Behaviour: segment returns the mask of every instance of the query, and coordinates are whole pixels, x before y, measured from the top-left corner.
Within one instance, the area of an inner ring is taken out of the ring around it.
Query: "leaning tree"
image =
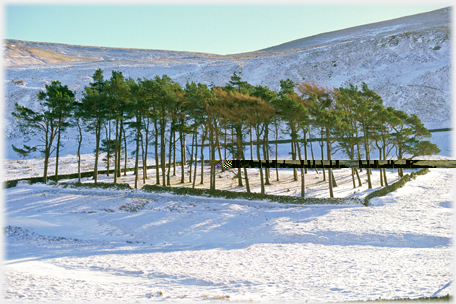
[[[44,169],[43,182],[47,184],[47,174],[50,155],[52,154],[54,141],[56,137],[60,137],[60,133],[68,123],[65,118],[70,117],[74,102],[74,94],[67,86],[63,86],[59,81],[54,81],[49,85],[45,86],[46,90],[38,93],[38,100],[40,101],[41,111],[34,111],[15,102],[15,111],[11,114],[16,118],[20,131],[24,133],[40,134],[40,144],[33,146],[24,145],[23,148],[18,148],[13,145],[13,150],[23,156],[27,155],[31,152],[38,150],[44,154]],[[58,163],[56,160],[56,165],[58,168]]]

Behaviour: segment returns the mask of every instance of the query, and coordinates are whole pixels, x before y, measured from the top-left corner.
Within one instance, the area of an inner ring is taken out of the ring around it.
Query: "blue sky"
[[[258,50],[279,44],[321,33],[400,17],[433,10],[449,6],[442,2],[409,2],[396,4],[392,3],[364,5],[357,3],[345,4],[337,3],[325,3],[318,5],[312,2],[300,4],[285,2],[285,4],[271,3],[263,5],[253,2],[228,4],[211,5],[207,3],[175,3],[169,6],[162,3],[146,4],[141,2],[131,5],[122,2],[111,5],[101,2],[97,4],[78,4],[64,5],[55,3],[41,4],[31,2],[19,4],[9,3],[4,6],[4,38],[33,41],[96,46],[171,50],[213,53],[224,55]]]

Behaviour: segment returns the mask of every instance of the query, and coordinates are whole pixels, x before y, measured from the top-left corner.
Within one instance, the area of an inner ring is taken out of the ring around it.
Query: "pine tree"
[[[15,103],[15,110],[12,114],[16,119],[21,132],[26,133],[30,132],[34,134],[41,133],[40,141],[43,143],[32,147],[26,145],[22,148],[18,148],[13,145],[13,150],[23,156],[27,155],[32,152],[38,149],[44,154],[44,167],[43,182],[47,184],[47,175],[49,159],[52,151],[54,141],[59,135],[63,128],[70,124],[64,119],[70,117],[74,106],[74,94],[67,86],[63,86],[59,81],[54,81],[49,85],[45,85],[46,91],[38,92],[38,98],[42,111],[36,112],[24,106]],[[58,168],[58,161],[56,165]]]
[[[107,118],[107,106],[106,84],[103,78],[103,72],[101,69],[97,69],[93,76],[93,81],[90,85],[85,87],[80,107],[80,115],[84,123],[87,130],[95,133],[95,155],[94,174],[93,176],[95,184],[98,180],[98,170],[99,154],[101,135],[101,131],[103,124]]]
[[[269,159],[270,161],[269,154],[270,150],[268,142],[269,142],[269,128],[272,123],[277,119],[277,112],[271,105],[272,100],[277,97],[276,93],[268,88],[260,85],[253,88],[251,95],[260,98],[266,102],[265,108],[267,115],[263,117],[264,120],[262,121],[264,132],[262,143],[263,149],[263,157],[269,165]],[[270,170],[267,165],[266,171],[265,178],[266,176],[265,182],[266,186],[270,184]],[[258,147],[261,140],[257,139]]]
[[[345,123],[342,118],[336,105],[336,96],[339,92],[336,90],[322,87],[315,83],[311,85],[306,82],[299,86],[299,89],[307,101],[311,101],[312,103],[309,107],[309,111],[312,118],[312,124],[320,128],[321,140],[322,160],[323,158],[323,143],[326,142],[326,148],[327,160],[331,161],[331,155],[337,151],[333,150],[333,144],[337,141],[334,137],[341,128],[345,128]],[[334,197],[333,192],[333,187],[337,187],[337,185],[332,168],[328,168],[328,176],[330,197]]]
[[[131,78],[130,78],[125,81],[129,87],[130,95],[130,99],[128,111],[129,111],[135,120],[128,123],[129,127],[133,129],[135,133],[135,140],[136,144],[135,155],[135,188],[138,188],[139,172],[139,157],[140,141],[143,137],[142,134],[142,130],[145,127],[143,119],[147,115],[147,111],[148,107],[147,100],[143,95],[144,92],[138,84]],[[146,169],[143,162],[143,171],[147,170]]]
[[[82,118],[84,114],[82,108],[82,103],[78,102],[75,102],[75,109],[73,117],[74,121],[75,126],[76,125],[78,132],[78,147],[77,151],[78,167],[78,182],[81,182],[81,147],[83,138],[82,131],[83,126],[82,125]]]
[[[294,92],[295,83],[289,79],[285,80],[281,80],[280,83],[281,89],[278,94],[278,97],[271,100],[271,104],[276,110],[278,115],[287,125],[287,130],[291,138],[291,150],[292,160],[297,160],[297,147],[296,143],[299,136],[298,132],[301,125],[307,121],[308,117],[307,110],[298,94]],[[294,168],[293,173],[294,181],[298,180],[296,168]]]
[[[106,101],[105,107],[108,117],[115,120],[115,148],[114,183],[117,183],[117,179],[121,176],[121,154],[122,138],[124,139],[125,157],[125,164],[127,161],[127,149],[124,125],[125,120],[128,119],[130,99],[130,89],[121,71],[112,71],[112,77],[105,83]]]

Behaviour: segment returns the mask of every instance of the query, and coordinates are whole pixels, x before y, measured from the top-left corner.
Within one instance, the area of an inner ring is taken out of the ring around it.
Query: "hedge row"
[[[429,168],[424,169],[404,175],[399,181],[371,193],[365,197],[364,202],[358,198],[304,198],[293,196],[281,196],[256,193],[236,192],[221,190],[198,189],[178,187],[166,187],[154,185],[145,185],[140,189],[147,192],[170,193],[180,195],[189,195],[233,199],[262,200],[286,204],[303,204],[307,205],[318,204],[345,204],[353,201],[369,206],[369,200],[375,197],[381,197],[402,187],[407,182],[419,175],[423,175],[429,172]],[[128,190],[132,189],[129,184],[124,183],[120,184],[106,183],[77,183],[59,183],[62,187],[81,188],[98,188],[107,189]],[[25,180],[30,184],[42,182],[42,177],[34,177],[4,182],[4,188],[9,188],[17,186],[18,182]],[[77,178],[79,174],[58,175],[60,179],[66,179]],[[94,172],[83,172],[80,177],[91,177]],[[99,171],[102,175],[108,171]],[[135,168],[128,168],[127,171],[131,171]]]
[[[100,189],[98,188],[105,189],[126,190],[130,190],[132,189],[130,185],[126,183],[120,183],[116,184],[112,183],[99,183],[101,182],[93,183],[82,183],[76,182],[74,183],[59,183],[58,185],[63,187],[64,188],[79,188],[94,189],[92,188]]]
[[[178,187],[165,187],[154,185],[144,185],[141,189],[142,191],[149,192],[170,193],[180,195],[188,195],[210,197],[229,199],[262,200],[286,204],[303,204],[307,205],[320,204],[345,204],[348,202],[356,202],[360,204],[363,204],[362,200],[357,198],[304,198],[292,196],[285,196],[271,195],[256,193],[236,192],[221,190],[198,189]]]
[[[413,172],[409,175],[407,174],[403,176],[400,180],[390,185],[386,186],[385,187],[375,191],[366,196],[364,200],[364,203],[367,207],[369,204],[369,200],[370,200],[375,197],[379,197],[384,196],[389,193],[394,191],[404,186],[410,179],[414,179],[419,175],[423,175],[428,173],[429,169],[427,167],[416,172]]]
[[[3,188],[5,189],[9,188],[16,187],[18,182],[21,181],[28,181],[29,184],[33,184],[41,182],[43,182],[43,177],[28,177],[30,178],[25,178],[3,182]],[[65,174],[59,175],[59,180],[64,179],[71,179],[78,178],[79,174],[77,173],[73,173],[71,174]],[[87,171],[85,172],[81,172],[81,178],[90,177],[92,177],[94,173],[93,171]],[[99,170],[97,174],[102,175],[107,174],[108,170]],[[55,180],[55,176],[48,176],[48,181],[52,181]],[[152,166],[147,166],[147,169],[154,169],[157,167],[154,165]],[[128,172],[133,171],[136,169],[134,168],[127,168],[126,171]],[[176,162],[176,166],[180,166],[180,162]],[[113,169],[109,170],[112,175],[113,173]],[[121,169],[122,173],[123,173],[125,169]],[[139,169],[142,170],[142,168]],[[206,160],[205,163],[207,162]]]

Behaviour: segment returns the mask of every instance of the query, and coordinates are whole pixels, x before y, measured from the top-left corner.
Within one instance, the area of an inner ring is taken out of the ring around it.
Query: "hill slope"
[[[23,65],[38,64],[53,64],[73,62],[84,61],[88,61],[93,60],[89,58],[77,57],[70,56],[60,53],[45,49],[28,46],[19,45],[13,40],[7,40],[4,44],[4,65],[7,66]]]
[[[177,51],[157,50],[135,49],[100,47],[85,46],[71,45],[55,43],[35,42],[9,39],[11,40],[5,40],[6,47],[13,45],[17,48],[29,50],[41,50],[41,52],[53,54],[53,55],[58,54],[65,57],[73,57],[78,59],[78,61],[86,61],[90,60],[103,61],[128,60],[151,60],[163,58],[177,58],[200,57],[212,57],[217,55],[212,54]],[[10,64],[11,65],[34,64],[38,62],[33,61],[33,54],[29,54],[31,58],[27,63],[24,59],[20,60],[12,53],[8,53],[4,55]],[[23,53],[22,56],[26,57],[27,53]],[[57,62],[45,62],[48,63],[59,63]]]
[[[294,48],[308,48],[328,44],[333,44],[340,43],[359,38],[365,38],[369,37],[393,35],[402,32],[408,32],[437,27],[450,24],[451,20],[450,19],[449,9],[446,8],[433,11],[404,17],[371,24],[364,25],[316,35],[300,39],[295,40],[275,46],[260,50],[262,51],[279,50]]]
[[[226,85],[234,71],[242,72],[242,79],[254,85],[264,85],[276,91],[279,87],[279,81],[288,78],[296,82],[313,81],[332,87],[348,86],[349,83],[360,86],[364,82],[382,97],[386,106],[392,106],[410,114],[416,113],[428,128],[450,128],[452,108],[450,78],[451,65],[450,46],[451,29],[449,21],[450,9],[443,9],[438,13],[434,12],[417,15],[410,19],[405,18],[401,23],[401,27],[385,32],[384,22],[378,25],[378,34],[371,36],[375,29],[375,24],[367,25],[364,34],[361,26],[353,39],[340,42],[328,41],[320,46],[309,48],[294,48],[221,56],[183,52],[149,51],[151,57],[145,58],[146,50],[135,50],[80,47],[65,45],[53,45],[55,51],[64,52],[73,58],[93,58],[98,59],[88,61],[9,66],[5,71],[5,104],[4,135],[8,142],[5,146],[10,157],[14,157],[9,144],[21,145],[25,137],[19,132],[11,113],[15,102],[27,105],[35,110],[37,106],[37,93],[53,80],[59,80],[75,92],[79,99],[84,87],[89,84],[96,69],[101,68],[104,72],[105,78],[110,78],[113,70],[122,71],[124,76],[134,78],[150,78],[165,74],[183,86],[189,81],[218,85]],[[403,31],[403,29],[414,27],[421,19],[426,28]],[[68,132],[66,140],[70,141],[76,136],[74,132]],[[22,42],[28,44],[38,46],[40,43]],[[66,153],[74,153],[67,145]]]

